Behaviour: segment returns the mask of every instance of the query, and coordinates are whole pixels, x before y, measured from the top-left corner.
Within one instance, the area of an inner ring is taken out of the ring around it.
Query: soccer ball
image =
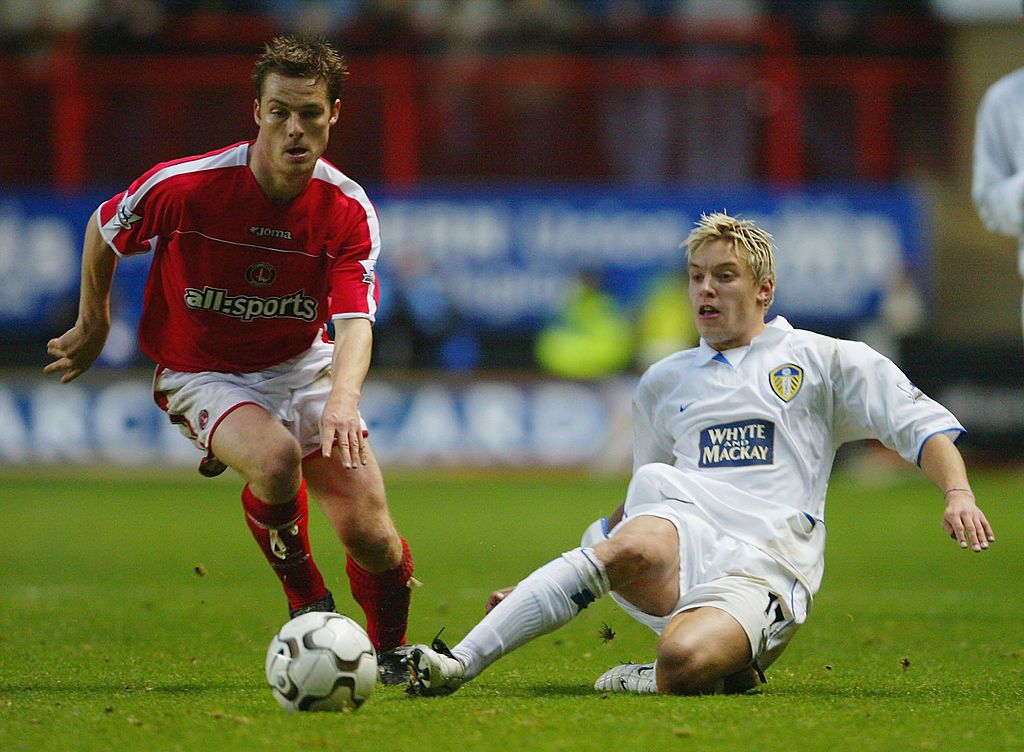
[[[358,709],[371,695],[377,679],[377,662],[376,653],[366,632],[360,625],[348,617],[331,612],[307,612],[287,622],[273,638],[268,648],[265,665],[266,677],[275,698],[287,711],[333,711]]]

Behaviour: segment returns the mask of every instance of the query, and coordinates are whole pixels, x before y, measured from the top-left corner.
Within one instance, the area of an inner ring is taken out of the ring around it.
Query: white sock
[[[515,590],[496,606],[452,650],[453,655],[465,665],[465,681],[471,680],[499,658],[538,636],[551,632],[567,623],[593,601],[607,593],[610,587],[604,567],[590,548],[577,548],[564,554],[535,571],[516,586]]]

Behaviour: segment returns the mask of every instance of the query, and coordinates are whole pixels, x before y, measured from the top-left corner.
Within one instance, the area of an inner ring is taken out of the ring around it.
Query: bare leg
[[[678,614],[663,631],[658,642],[655,678],[659,692],[677,694],[699,694],[720,691],[744,691],[756,685],[756,674],[750,666],[752,658],[748,638],[740,624],[724,611],[713,608],[699,608]],[[611,538],[596,545],[595,553],[602,559],[615,592],[641,610],[652,615],[667,615],[675,608],[679,598],[679,538],[674,523],[654,516],[638,516],[625,523]]]
[[[211,438],[211,447],[216,457],[242,475],[253,494],[264,502],[271,505],[289,502],[294,498],[301,482],[300,451],[298,443],[282,424],[259,406],[247,403],[225,416]]]
[[[380,572],[397,566],[402,557],[402,543],[387,506],[384,482],[374,453],[367,443],[367,464],[352,468],[344,468],[339,452],[328,459],[317,453],[306,458],[301,466],[313,497],[319,504],[346,550],[359,565],[370,572]]]
[[[756,674],[750,666],[752,659],[749,639],[740,624],[726,612],[711,606],[683,612],[674,617],[659,638],[657,647],[656,680],[660,692],[675,694],[703,694],[725,691],[743,691],[757,685]]]
[[[318,453],[307,457],[303,463],[303,470],[311,491],[326,515],[346,551],[346,568],[353,597],[364,611],[367,631],[377,651],[388,651],[405,643],[412,582],[413,562],[407,543],[398,533],[387,506],[384,483],[379,466],[371,448],[366,444],[366,465],[346,469],[338,452],[327,458]]]
[[[679,536],[674,524],[659,517],[645,515],[634,518],[621,525],[612,537],[593,546],[595,553],[605,566],[612,589],[618,594],[643,611],[655,615],[666,615],[672,611],[679,599]]]

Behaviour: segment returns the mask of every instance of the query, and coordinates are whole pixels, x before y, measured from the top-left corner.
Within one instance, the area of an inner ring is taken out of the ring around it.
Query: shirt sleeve
[[[329,282],[330,314],[332,318],[368,318],[371,322],[375,321],[379,297],[379,291],[376,264],[380,249],[380,235],[376,212],[368,202],[364,204],[352,201],[347,208],[346,223],[350,229],[340,248],[339,254],[331,269]]]
[[[924,443],[937,433],[947,433],[955,442],[965,429],[951,412],[922,392],[892,361],[860,342],[836,340],[832,366],[836,420],[835,425],[837,444],[864,439],[877,439],[887,447],[896,451],[908,462],[918,464]]]
[[[152,188],[152,183],[148,180],[153,170],[138,179],[126,190],[113,196],[99,205],[98,220],[102,237],[119,256],[128,256],[149,252],[155,249],[158,237],[165,234],[178,225],[176,203],[164,190]]]
[[[972,199],[985,226],[991,231],[1017,237],[1024,228],[1024,172],[1019,171],[1014,159],[1014,153],[1024,139],[1024,124],[1019,122],[1020,116],[1008,101],[1007,93],[1015,91],[1004,86],[990,89],[983,98],[977,114],[973,159]]]

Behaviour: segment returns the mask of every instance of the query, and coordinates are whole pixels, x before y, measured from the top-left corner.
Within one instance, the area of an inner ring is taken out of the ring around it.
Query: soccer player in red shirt
[[[347,570],[353,595],[366,614],[367,630],[381,657],[382,679],[399,681],[413,570],[409,547],[396,530],[387,506],[383,479],[359,411],[360,392],[369,366],[378,295],[375,268],[381,242],[376,211],[361,187],[321,157],[340,111],[339,93],[347,71],[343,58],[325,42],[278,37],[268,44],[254,67],[256,137],[210,153],[158,164],[99,207],[86,228],[79,313],[74,327],[47,344],[53,360],[44,370],[70,382],[88,369],[100,354],[110,329],[110,285],[120,256],[153,252],[139,329],[139,348],[158,365],[153,383],[156,403],[205,454],[199,472],[212,476],[231,466],[245,479],[242,500],[249,528],[284,586],[291,614],[334,609],[333,599],[309,551],[306,488],[322,507],[347,552]],[[327,323],[334,323],[333,346],[325,337]]]

